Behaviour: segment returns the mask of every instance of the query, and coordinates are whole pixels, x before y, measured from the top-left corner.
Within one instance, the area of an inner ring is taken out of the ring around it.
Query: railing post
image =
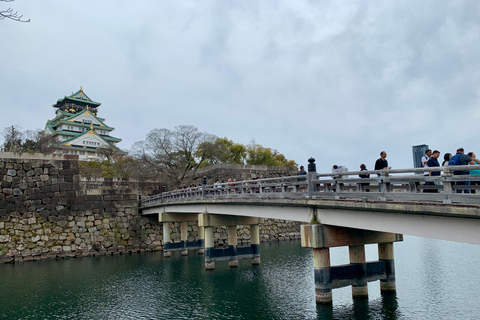
[[[385,169],[381,171],[381,195],[380,200],[385,201],[386,201],[386,194],[388,191],[388,185],[385,178],[389,176],[389,172]]]
[[[207,182],[207,178],[205,175],[202,180],[202,199],[205,199],[205,193]]]
[[[309,165],[308,163],[308,168],[307,183],[308,193],[307,198],[311,198],[313,197],[314,189],[314,185],[313,183],[314,177],[316,173],[316,168],[315,159],[312,157],[308,159]]]
[[[445,167],[444,172],[442,184],[443,184],[443,188],[444,196],[443,203],[452,203],[451,197],[453,193],[452,182],[450,179],[453,175],[453,172],[451,168],[447,167]]]

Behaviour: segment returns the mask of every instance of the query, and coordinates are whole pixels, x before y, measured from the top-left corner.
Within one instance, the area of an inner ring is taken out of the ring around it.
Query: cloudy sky
[[[247,144],[253,139],[264,146],[274,148],[302,165],[311,156],[316,158],[318,172],[330,171],[332,164],[345,165],[352,171],[364,162],[370,170],[382,149],[387,151],[390,165],[395,168],[412,167],[412,145],[425,144],[442,152],[453,152],[459,145],[480,155],[480,100],[480,1],[432,1],[428,0],[382,1],[293,1],[289,0],[235,1],[84,0],[80,1],[18,0],[10,3],[0,2],[0,10],[10,6],[32,22],[28,23],[0,20],[0,128],[18,124],[23,130],[44,128],[46,121],[55,117],[52,104],[82,87],[89,97],[101,103],[99,114],[108,125],[116,128],[113,135],[123,139],[120,147],[127,150],[154,128],[172,128],[181,124],[191,124],[206,132]]]

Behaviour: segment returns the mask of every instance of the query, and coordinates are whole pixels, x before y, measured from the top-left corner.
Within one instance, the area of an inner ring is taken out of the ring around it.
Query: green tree
[[[278,166],[291,166],[295,167],[298,165],[292,160],[287,160],[284,155],[278,152],[277,150],[263,147],[262,145],[258,144],[253,140],[246,148],[246,163],[250,165],[255,165]]]
[[[246,148],[244,145],[235,143],[225,137],[226,138],[216,138],[214,142],[208,141],[201,144],[197,152],[205,152],[205,160],[203,166],[205,166],[222,163],[231,163],[244,164],[244,160],[246,156]]]

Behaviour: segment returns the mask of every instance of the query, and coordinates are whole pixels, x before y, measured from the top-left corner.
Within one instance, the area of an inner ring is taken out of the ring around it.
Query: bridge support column
[[[379,243],[378,246],[379,261],[385,261],[386,269],[386,280],[381,280],[380,284],[380,288],[382,293],[387,293],[396,292],[395,272],[394,261],[394,254],[393,242],[387,243]]]
[[[353,246],[349,246],[349,252],[350,264],[358,266],[358,273],[356,279],[357,284],[352,284],[352,296],[355,298],[368,298],[368,290],[366,274],[366,266],[365,249],[364,245],[355,245]]]
[[[182,247],[181,251],[181,255],[188,255],[187,243],[188,237],[188,225],[187,221],[183,221],[180,223],[181,239],[181,243]]]
[[[403,240],[403,236],[398,234],[318,224],[301,225],[302,246],[312,248],[313,250],[315,285],[315,294],[317,303],[332,303],[332,289],[348,286],[352,286],[352,294],[353,298],[368,297],[368,289],[367,282],[381,280],[381,292],[395,291],[395,284],[393,254],[393,242]],[[330,266],[329,247],[349,246],[350,265]],[[379,244],[379,261],[366,262],[364,244]]]
[[[205,231],[203,226],[199,226],[198,229],[198,235],[199,247],[198,254],[204,254],[205,252]]]
[[[229,261],[230,267],[237,267],[239,259],[252,259],[252,264],[260,264],[259,233],[259,224],[263,223],[263,219],[254,217],[237,216],[220,214],[210,214],[207,213],[198,215],[198,223],[199,227],[204,227],[205,239],[205,269],[215,269],[215,261]],[[214,235],[213,228],[217,226],[228,226],[228,247],[214,247]],[[237,225],[250,225],[251,244],[247,246],[238,246],[237,237]]]
[[[231,251],[231,257],[229,261],[229,266],[232,267],[238,267],[237,245],[237,226],[235,225],[230,225],[232,226],[228,226],[228,244],[229,248]]]
[[[168,222],[163,222],[163,235],[164,253],[164,257],[169,257],[171,256],[170,245],[170,223]]]
[[[260,244],[259,229],[259,225],[257,224],[251,224],[250,227],[251,245],[253,257],[252,258],[252,265],[256,265],[260,264]]]
[[[330,263],[330,259],[329,248],[313,248],[314,279],[315,281],[315,294],[316,302],[320,304],[328,304],[332,303],[332,284]]]
[[[209,226],[204,228],[205,234],[205,269],[209,270],[213,270],[215,267],[215,261],[214,240],[214,228],[211,226]]]

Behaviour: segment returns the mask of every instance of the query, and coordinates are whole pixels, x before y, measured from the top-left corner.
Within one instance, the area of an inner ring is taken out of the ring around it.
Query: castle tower
[[[97,116],[98,108],[101,104],[92,100],[84,93],[82,87],[80,90],[70,95],[58,100],[53,106],[56,110],[56,115],[54,119],[48,120],[45,129],[45,133],[53,135],[57,142],[56,145],[60,153],[73,154],[79,155],[79,160],[104,160],[106,152],[115,152],[124,153],[115,146],[122,140],[110,135],[114,128],[108,126],[103,122],[106,120]]]

